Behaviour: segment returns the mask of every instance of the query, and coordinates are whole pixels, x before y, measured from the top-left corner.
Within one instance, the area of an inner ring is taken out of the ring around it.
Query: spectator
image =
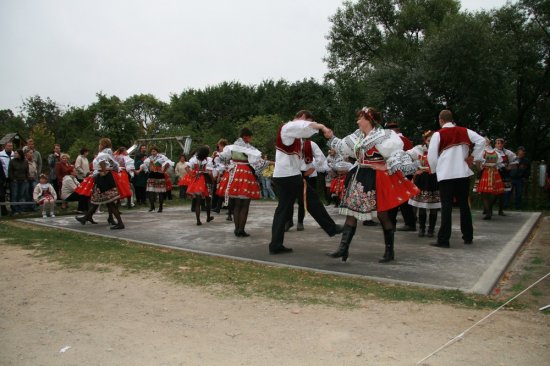
[[[48,210],[49,209],[51,218],[55,217],[54,208],[55,210],[55,203],[57,196],[55,191],[52,185],[48,183],[48,178],[45,174],[41,174],[39,180],[39,184],[37,184],[33,192],[33,198],[38,204],[43,206],[42,211],[42,217],[46,219]]]
[[[522,201],[523,189],[525,181],[529,178],[530,174],[530,170],[531,164],[530,160],[525,157],[526,151],[524,147],[520,146],[517,150],[516,158],[510,165],[510,174],[512,186],[512,191],[510,194],[514,196],[514,200],[515,208],[519,210],[522,208]],[[509,198],[505,200],[508,201]]]
[[[260,178],[262,193],[262,198],[275,200],[276,196],[272,188],[272,181],[271,181],[273,174],[274,168],[274,164],[270,164],[260,173]],[[267,155],[264,155],[264,160],[269,161]]]
[[[61,148],[59,144],[54,144],[53,153],[49,154],[47,160],[48,160],[49,174],[49,183],[53,186],[56,193],[59,192],[58,181],[56,175],[56,165],[60,160],[61,152]]]
[[[69,172],[63,179],[61,187],[61,199],[67,202],[78,201],[77,212],[79,213],[88,212],[88,206],[89,198],[85,196],[80,195],[74,191],[79,186],[79,182],[77,178],[77,173],[76,169],[70,169]]]
[[[506,141],[502,138],[497,138],[495,141],[495,149],[501,158],[501,160],[498,164],[497,167],[501,176],[504,185],[505,193],[499,196],[498,202],[499,206],[499,216],[506,216],[503,211],[504,208],[507,208],[508,200],[510,196],[512,189],[512,185],[510,175],[510,163],[516,160],[516,154],[509,150],[504,147]]]
[[[39,175],[39,171],[37,167],[38,165],[34,159],[34,155],[32,149],[27,149],[26,154],[25,152],[25,157],[28,163],[29,169],[29,175],[28,188],[25,201],[29,203],[32,199],[35,186],[38,184]],[[36,206],[29,206],[27,211],[36,211]]]
[[[8,177],[10,178],[11,188],[11,200],[13,203],[20,202],[26,202],[27,196],[29,176],[29,168],[28,163],[24,156],[22,149],[15,151],[14,157],[10,162],[8,169]],[[19,213],[23,211],[23,205],[12,205],[12,212],[15,214]]]
[[[62,153],[60,157],[60,161],[57,163],[55,168],[59,193],[60,193],[59,196],[61,196],[62,182],[64,177],[69,174],[69,171],[73,169],[72,165],[69,162],[69,155],[65,153]],[[67,208],[67,205],[64,201],[62,204],[62,208],[65,209]]]
[[[3,204],[6,200],[6,188],[9,183],[8,174],[8,169],[10,161],[13,157],[13,153],[12,148],[13,146],[11,142],[5,143],[4,149],[0,153],[0,211],[2,216],[7,216],[8,212],[7,207]]]
[[[37,151],[35,147],[34,140],[32,139],[28,139],[27,142],[27,146],[25,146],[24,151],[26,154],[27,150],[31,150],[33,153],[33,160],[36,164],[38,176],[42,173],[43,164],[42,159],[40,152]],[[37,180],[38,182],[38,178],[37,176]]]
[[[81,182],[89,175],[90,170],[89,165],[90,167],[90,163],[87,157],[90,151],[86,148],[84,147],[80,150],[80,154],[77,156],[74,167],[76,171],[76,175],[77,179]]]

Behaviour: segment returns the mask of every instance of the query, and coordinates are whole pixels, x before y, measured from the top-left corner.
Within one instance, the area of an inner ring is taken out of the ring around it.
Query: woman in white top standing
[[[87,157],[89,153],[89,151],[87,148],[83,147],[80,151],[80,153],[77,157],[75,161],[74,167],[76,171],[76,175],[77,179],[81,182],[89,175],[90,171],[89,166],[89,162]]]

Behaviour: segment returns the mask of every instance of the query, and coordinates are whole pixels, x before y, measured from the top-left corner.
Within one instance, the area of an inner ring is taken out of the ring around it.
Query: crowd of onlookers
[[[61,152],[60,144],[55,144],[52,151],[46,158],[47,166],[43,165],[43,159],[41,153],[37,151],[33,140],[29,139],[25,145],[15,149],[12,142],[8,142],[0,149],[0,208],[2,217],[10,214],[15,215],[20,213],[37,211],[38,205],[43,203],[42,190],[46,189],[45,184],[50,184],[53,190],[49,194],[57,200],[61,200],[60,206],[67,209],[67,202],[78,200],[74,192],[79,183],[90,173],[90,163],[87,158],[89,149],[83,148],[77,158],[71,162],[68,154]],[[78,206],[78,210],[86,210],[86,203],[83,199]],[[7,198],[10,203],[9,208],[5,203]]]

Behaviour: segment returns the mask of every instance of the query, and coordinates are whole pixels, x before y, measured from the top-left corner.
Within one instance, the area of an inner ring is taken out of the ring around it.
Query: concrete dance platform
[[[206,213],[202,213],[203,226],[197,226],[195,216],[188,206],[170,206],[169,200],[162,213],[148,212],[148,208],[121,209],[126,230],[109,230],[106,213],[94,215],[98,225],[82,225],[71,216],[42,219],[25,219],[21,221],[85,233],[129,240],[141,243],[251,261],[343,275],[360,276],[380,281],[401,283],[438,288],[454,289],[481,294],[489,294],[540,217],[540,213],[526,212],[506,212],[507,216],[495,216],[489,221],[482,220],[481,212],[474,211],[474,241],[472,245],[464,245],[461,237],[457,207],[453,211],[453,230],[449,249],[429,246],[436,238],[419,238],[415,232],[397,232],[395,240],[396,260],[387,264],[377,263],[384,251],[383,234],[380,226],[372,227],[359,226],[350,248],[350,256],[347,263],[325,256],[326,252],[332,251],[338,246],[340,235],[330,238],[324,232],[308,214],[304,222],[305,230],[298,233],[294,226],[285,236],[285,246],[293,248],[294,252],[288,254],[270,255],[268,251],[275,202],[252,201],[246,231],[252,236],[244,238],[235,238],[233,223],[225,220],[225,211],[215,215],[215,221],[206,224]],[[337,223],[343,224],[344,217],[339,215],[336,208],[329,206],[328,210]],[[296,222],[297,209],[296,205],[294,222]]]

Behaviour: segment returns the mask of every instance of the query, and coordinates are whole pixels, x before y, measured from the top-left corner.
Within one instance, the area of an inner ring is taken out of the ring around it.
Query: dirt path
[[[309,305],[284,304],[263,299],[219,298],[199,290],[172,284],[156,278],[107,272],[70,271],[32,257],[28,251],[0,244],[0,365],[413,365],[487,314],[489,310],[477,311],[441,305],[425,305],[413,303],[390,303],[371,299],[359,310],[345,310]],[[504,311],[474,329],[461,341],[452,345],[426,361],[423,365],[547,365],[550,358],[550,324],[548,316],[532,310],[518,312]]]

